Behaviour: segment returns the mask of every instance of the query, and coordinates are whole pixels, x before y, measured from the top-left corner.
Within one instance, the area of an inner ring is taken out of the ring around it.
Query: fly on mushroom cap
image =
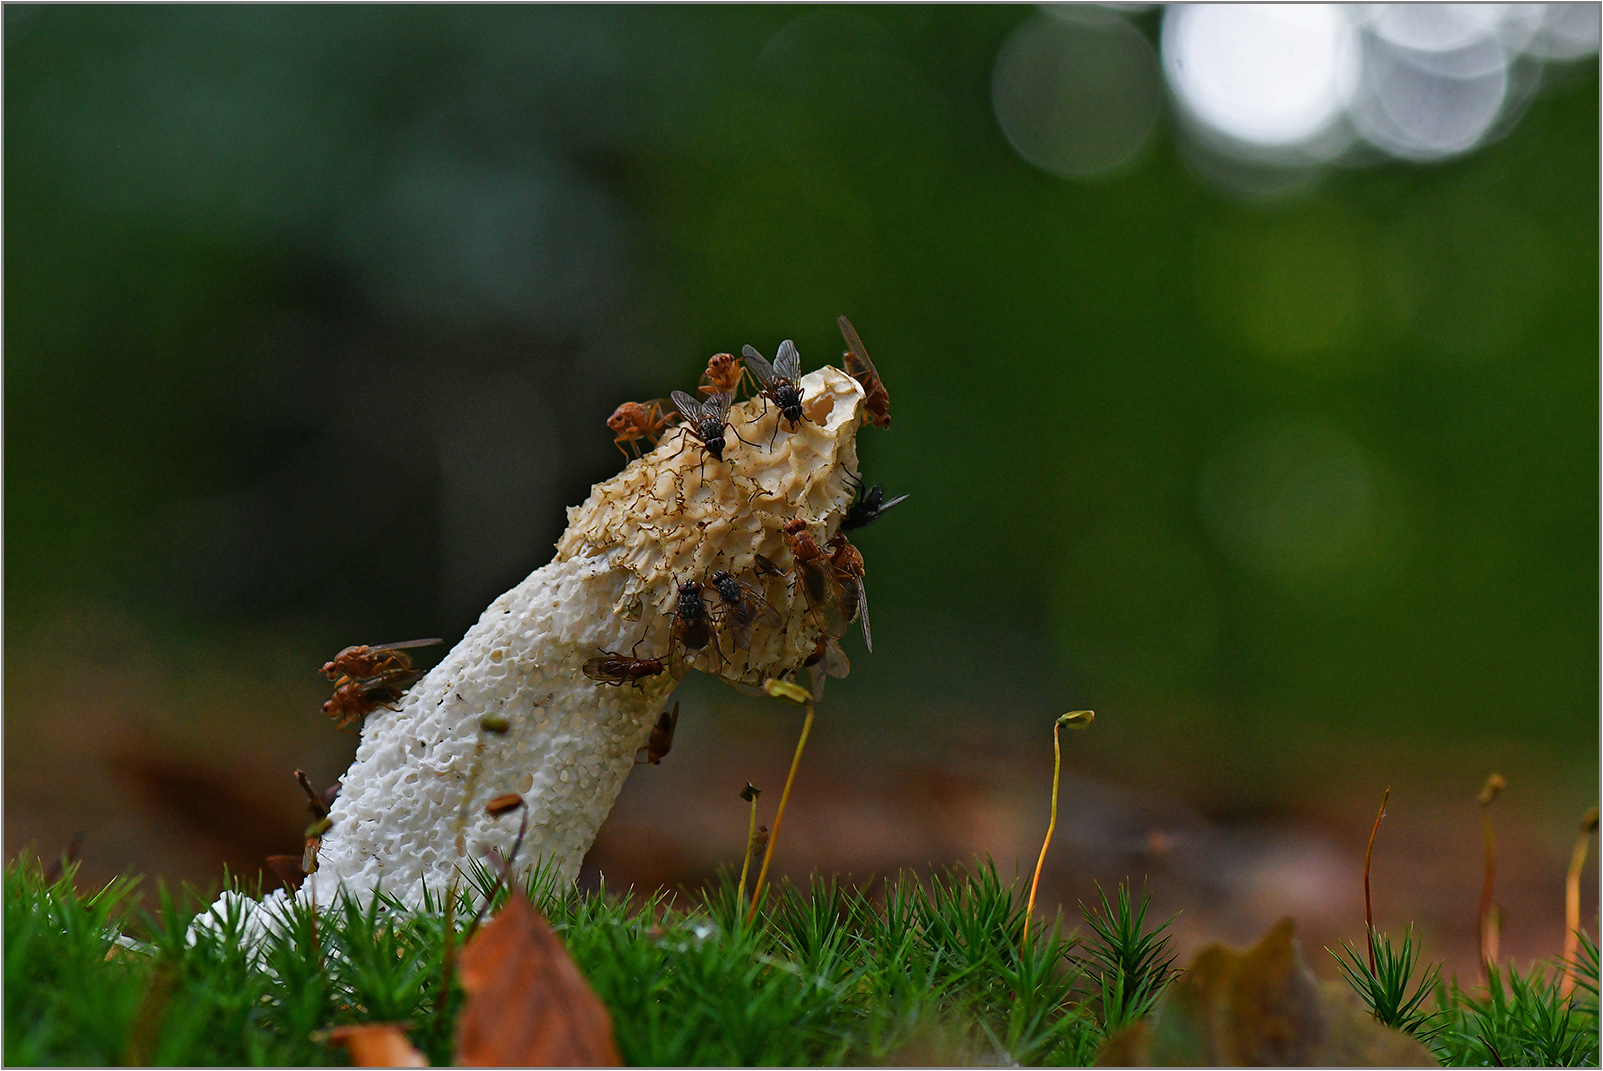
[[[825,633],[832,637],[843,636],[853,616],[847,612],[846,590],[831,560],[831,556],[821,549],[808,531],[806,522],[799,518],[795,518],[785,524],[782,531],[792,556],[802,592],[819,625]]]
[[[743,347],[744,359],[758,385],[761,396],[772,402],[779,410],[781,418],[789,423],[793,431],[807,417],[802,407],[803,393],[800,384],[800,358],[793,342],[788,339],[782,342],[772,365],[753,347],[749,345]],[[775,436],[779,429],[776,421]]]
[[[657,658],[643,659],[615,652],[605,651],[600,655],[587,660],[581,667],[586,676],[603,684],[620,685],[627,683],[637,685],[646,678],[662,673],[664,669],[662,661]]]
[[[699,581],[691,580],[677,585],[675,606],[670,613],[673,618],[670,646],[670,659],[676,670],[686,665],[685,655],[687,651],[701,652],[711,644],[721,663],[723,657],[713,629],[711,616],[705,600],[703,587]]]
[[[854,493],[854,500],[843,517],[840,526],[842,531],[855,530],[867,526],[892,508],[908,498],[907,493],[885,501],[883,486],[877,483],[869,488],[859,475],[848,473],[846,478]]]
[[[864,422],[887,429],[890,425],[888,393],[857,332],[847,317],[843,315],[838,317],[837,323],[849,348],[843,354],[846,372],[858,381],[865,393],[864,412]]]
[[[728,426],[726,418],[732,402],[732,395],[722,391],[714,393],[703,402],[698,401],[681,391],[676,390],[670,393],[673,403],[686,422],[690,433],[715,460],[722,461],[725,447],[725,431]]]
[[[860,619],[866,650],[872,653],[872,640],[870,628],[865,584],[866,568],[861,554],[841,532],[829,541],[828,547],[831,552],[830,564],[835,572],[835,578],[846,590],[843,600],[843,611],[847,620]]]
[[[615,443],[622,453],[626,442],[639,457],[638,441],[643,438],[654,444],[678,416],[668,410],[667,399],[654,399],[643,403],[628,401],[621,404],[606,421],[608,428],[616,433]]]
[[[436,645],[444,642],[439,638],[426,638],[382,644],[356,645],[344,648],[330,661],[323,666],[322,672],[329,680],[338,681],[343,677],[356,679],[371,677],[388,670],[406,670],[411,668],[411,658],[402,652],[408,649]]]
[[[727,622],[736,649],[746,649],[750,647],[754,627],[759,624],[778,629],[783,623],[783,619],[756,591],[751,585],[739,580],[726,570],[718,570],[711,575],[710,580],[722,603],[719,619],[721,624]]]
[[[711,357],[698,385],[698,392],[709,395],[719,392],[726,392],[737,398],[741,384],[748,378],[748,373],[739,360],[731,353],[723,352],[715,354]]]

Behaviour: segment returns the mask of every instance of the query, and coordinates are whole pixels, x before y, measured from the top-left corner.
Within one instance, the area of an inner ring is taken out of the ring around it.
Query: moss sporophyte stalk
[[[836,639],[858,615],[856,597],[817,603],[818,584],[780,567],[798,538],[832,551],[823,561],[846,560],[839,526],[858,497],[856,434],[864,419],[864,390],[857,378],[827,365],[799,378],[784,408],[761,396],[727,406],[725,448],[716,452],[683,423],[667,429],[658,443],[570,510],[554,560],[493,602],[456,646],[391,705],[367,713],[359,746],[297,897],[330,906],[342,891],[364,900],[378,889],[408,907],[445,893],[469,861],[508,856],[515,830],[485,810],[486,803],[514,792],[523,800],[526,829],[519,865],[542,866],[571,881],[680,679],[693,668],[754,690],[769,682],[846,672]],[[825,578],[848,595],[859,596],[862,570],[858,556],[853,577]]]

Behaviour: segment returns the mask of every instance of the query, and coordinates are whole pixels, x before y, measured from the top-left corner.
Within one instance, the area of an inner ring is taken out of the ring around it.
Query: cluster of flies
[[[743,388],[778,408],[775,437],[782,421],[793,430],[806,420],[799,355],[792,341],[785,340],[771,364],[752,346],[743,347],[744,365],[728,352],[712,356],[697,388],[704,401],[674,390],[669,401],[624,402],[607,421],[621,451],[626,444],[638,454],[641,439],[656,445],[669,429],[677,426],[686,440],[681,449],[694,444],[716,462],[724,462],[729,409]],[[799,586],[824,635],[805,665],[844,676],[845,656],[837,641],[854,621],[860,621],[867,648],[872,651],[862,556],[843,533],[865,527],[908,496],[886,499],[882,488],[850,475],[855,496],[840,524],[841,533],[820,547],[800,518],[788,522],[782,531],[794,565],[789,571],[759,554],[754,569],[761,579],[780,578]],[[734,650],[747,650],[758,625],[779,628],[783,619],[753,585],[722,569],[702,580],[687,580],[678,584],[667,660],[606,651],[582,664],[585,676],[607,685],[639,684],[710,649],[721,663],[727,660],[719,636],[727,636]],[[322,710],[343,730],[380,708],[394,710],[407,689],[422,676],[407,651],[443,642],[439,637],[346,647],[321,669],[336,688]],[[847,345],[844,366],[865,392],[865,422],[882,428],[890,425],[888,394],[855,329],[844,315],[837,320]],[[658,763],[669,753],[678,715],[678,706],[661,713],[639,761]]]
[[[791,340],[782,341],[772,364],[750,344],[743,347],[743,363],[728,352],[712,355],[696,389],[701,399],[675,389],[668,398],[620,404],[606,422],[615,435],[615,444],[626,457],[639,455],[642,440],[654,446],[672,429],[679,429],[683,440],[681,450],[693,442],[700,445],[706,456],[723,462],[727,431],[734,431],[738,440],[752,447],[727,420],[729,412],[743,387],[779,409],[774,438],[783,424],[793,430],[808,418],[803,405],[799,354]],[[890,427],[888,394],[855,329],[843,315],[837,321],[848,346],[845,356],[846,370],[865,390],[865,420],[873,426]]]
[[[358,722],[380,707],[393,710],[408,687],[422,676],[422,671],[414,668],[407,650],[442,643],[438,637],[389,643],[346,647],[322,667],[323,674],[336,685],[333,694],[323,706],[323,711],[335,721],[338,728],[344,729],[353,722]]]
[[[627,444],[638,457],[642,439],[654,445],[676,425],[685,439],[680,449],[699,444],[705,458],[723,463],[727,432],[752,447],[728,422],[729,410],[744,386],[779,410],[773,436],[777,437],[782,422],[793,431],[806,419],[799,356],[793,342],[785,340],[771,365],[753,346],[743,347],[744,365],[727,352],[712,356],[697,388],[704,400],[674,390],[670,401],[624,402],[607,421],[621,452]],[[867,526],[908,496],[886,499],[882,488],[851,475],[854,497],[840,524],[841,533],[820,547],[799,517],[782,528],[793,566],[788,570],[757,554],[753,568],[763,581],[778,577],[799,587],[824,636],[803,665],[843,677],[847,660],[837,641],[855,620],[861,622],[865,643],[872,651],[862,556],[843,533]],[[606,651],[582,664],[584,675],[605,685],[636,685],[711,648],[720,662],[726,661],[720,636],[727,636],[735,650],[748,650],[758,625],[779,628],[783,619],[753,585],[722,569],[702,580],[687,580],[677,585],[668,661]],[[407,651],[441,643],[439,638],[347,646],[321,668],[335,688],[322,710],[343,730],[380,708],[395,710],[406,690],[422,676]],[[316,868],[319,847],[332,822],[329,812],[340,784],[318,793],[302,770],[295,777],[307,797],[312,823],[305,829],[302,855],[270,855],[268,863],[290,889],[297,889]],[[855,329],[843,315],[837,320],[846,342],[845,367],[865,392],[865,422],[885,428],[890,424],[888,394]],[[679,714],[679,704],[660,713],[636,762],[659,764],[670,752]],[[522,805],[516,793],[490,801],[487,811],[496,817]],[[504,733],[505,722],[488,728]]]
[[[799,355],[792,341],[782,341],[772,364],[750,345],[743,347],[744,365],[727,352],[712,356],[698,386],[703,401],[677,390],[666,399],[621,404],[607,421],[621,452],[628,446],[638,457],[642,440],[655,446],[673,427],[681,430],[681,451],[694,443],[716,462],[723,462],[727,431],[752,446],[728,421],[729,410],[744,386],[779,410],[773,436],[786,424],[793,431],[808,418],[804,404]],[[837,641],[854,621],[860,621],[866,647],[872,652],[863,558],[844,533],[868,525],[908,496],[886,499],[881,485],[867,486],[858,476],[849,475],[855,497],[841,521],[841,532],[821,547],[798,517],[781,529],[793,564],[788,571],[763,555],[755,555],[754,568],[759,579],[779,578],[799,587],[823,635],[803,667],[843,677],[847,660]],[[748,650],[758,625],[779,628],[783,619],[754,585],[721,568],[702,579],[688,579],[677,585],[667,659],[606,651],[584,663],[584,675],[605,685],[635,685],[711,650],[720,663],[727,661],[720,636],[726,636],[734,650]],[[846,370],[865,390],[864,420],[873,426],[890,426],[888,394],[858,334],[845,316],[837,319],[847,347],[843,355]],[[661,712],[638,762],[659,763],[670,749],[679,711]]]

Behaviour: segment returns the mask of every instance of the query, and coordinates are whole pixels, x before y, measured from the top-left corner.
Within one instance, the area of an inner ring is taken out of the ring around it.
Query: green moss
[[[1085,912],[1090,935],[1084,942],[1058,922],[1035,928],[1022,950],[1023,898],[986,864],[921,881],[905,876],[870,891],[815,880],[808,890],[779,887],[753,925],[746,925],[732,881],[722,880],[686,905],[577,892],[537,874],[530,894],[609,1008],[625,1062],[640,1065],[774,1065],[1000,1063],[1079,1065],[1092,1061],[1108,1030],[1147,1012],[1170,974],[1164,925],[1147,929],[1144,904],[1123,888]],[[154,913],[135,909],[128,879],[87,895],[75,891],[71,873],[49,879],[37,861],[24,856],[7,867],[5,882],[5,1058],[8,1064],[322,1064],[343,1062],[345,1054],[322,1040],[328,1027],[354,1022],[401,1021],[434,1065],[449,1063],[459,991],[439,1000],[445,913],[438,901],[412,913],[383,897],[322,913],[294,910],[282,931],[250,950],[239,910],[190,938],[189,928],[204,899],[158,890]],[[1563,1001],[1547,972],[1502,974],[1486,1000],[1442,987],[1433,1041],[1446,1064],[1489,1063],[1493,1047],[1505,1064],[1597,1062],[1597,954],[1588,942],[1575,998]],[[464,906],[454,924],[465,930],[475,912]],[[494,884],[481,869],[471,879],[482,890]]]

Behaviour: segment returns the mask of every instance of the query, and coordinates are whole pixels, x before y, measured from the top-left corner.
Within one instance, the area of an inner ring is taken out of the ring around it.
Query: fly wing
[[[686,421],[694,425],[704,418],[703,404],[682,391],[674,390],[671,394],[671,399],[675,407]],[[709,403],[713,400],[709,398]]]
[[[903,494],[881,504],[876,511],[877,514],[882,514],[903,501],[910,497],[910,494]]]
[[[385,706],[398,702],[408,687],[423,676],[423,670],[411,670],[406,672],[381,675],[362,681],[358,687],[358,693],[367,709],[371,710],[373,706]]]
[[[729,622],[736,648],[749,651],[754,630],[759,623],[775,630],[783,626],[783,617],[750,585],[740,581],[740,601],[725,610],[725,616]]]
[[[747,366],[756,378],[760,387],[766,388],[770,381],[775,378],[775,369],[755,348],[748,344],[743,347],[743,358]]]
[[[829,640],[826,644],[823,658],[820,664],[827,675],[842,680],[848,676],[851,668],[849,660],[844,650],[836,640]]]
[[[860,612],[860,619],[866,649],[870,654],[872,651],[872,643],[865,583],[863,577],[855,577],[857,600]]]
[[[845,355],[846,372],[859,382],[865,391],[864,420],[872,426],[890,427],[888,393],[859,336],[846,317],[840,316],[837,322],[849,347]]]
[[[794,384],[800,380],[800,361],[799,354],[792,340],[786,339],[780,345],[773,366],[773,370],[776,375],[789,381]]]
[[[426,638],[390,643],[370,645],[370,650],[377,651],[402,650],[439,644],[444,641],[439,638]]]
[[[851,619],[843,606],[844,589],[826,560],[821,559],[806,563],[798,563],[803,593],[810,608],[815,614],[821,627],[830,637],[839,637],[847,631]]]
[[[864,372],[871,373],[877,380],[878,376],[877,370],[868,355],[860,337],[847,317],[843,315],[836,319],[848,347],[846,355],[847,372],[855,377]]]
[[[582,671],[586,677],[594,680],[606,682],[615,682],[618,674],[610,671],[615,659],[611,656],[597,656],[585,661],[582,666]]]
[[[720,424],[725,421],[733,400],[733,394],[721,391],[709,396],[701,407],[706,418],[716,419]]]
[[[755,616],[748,612],[751,604],[737,605],[726,609],[723,613],[723,620],[727,622],[735,650],[749,650],[755,623]]]
[[[681,415],[670,408],[671,404],[669,398],[655,398],[640,403],[647,411],[649,417],[654,421],[659,421],[665,427],[681,419]]]
[[[743,594],[754,611],[753,616],[754,623],[765,625],[774,629],[780,628],[783,624],[783,619],[779,612],[768,603],[752,586],[743,582],[741,586]]]
[[[816,663],[805,668],[808,681],[808,691],[814,703],[822,703],[826,682],[825,672],[821,664]]]

